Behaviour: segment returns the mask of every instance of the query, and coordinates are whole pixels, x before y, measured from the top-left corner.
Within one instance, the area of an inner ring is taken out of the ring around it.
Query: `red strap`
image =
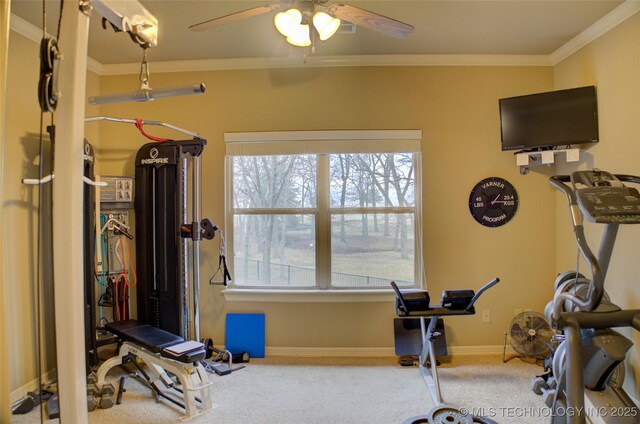
[[[165,142],[172,141],[171,139],[167,139],[153,136],[146,133],[143,128],[143,120],[140,118],[136,118],[135,121],[135,125],[137,129],[141,132],[141,134],[150,139],[157,142]]]

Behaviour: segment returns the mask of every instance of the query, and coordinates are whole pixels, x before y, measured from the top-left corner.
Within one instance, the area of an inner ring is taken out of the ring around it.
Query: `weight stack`
[[[136,156],[135,165],[136,258],[138,280],[137,293],[138,319],[149,324],[188,339],[189,307],[189,283],[187,238],[181,237],[181,226],[187,224],[187,188],[188,156],[200,156],[206,142],[203,138],[185,141],[174,141],[159,143],[148,143],[141,147]]]

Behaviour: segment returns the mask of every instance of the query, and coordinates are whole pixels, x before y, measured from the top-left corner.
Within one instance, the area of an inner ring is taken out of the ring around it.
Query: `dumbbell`
[[[109,395],[113,395],[115,392],[115,388],[113,384],[111,383],[104,383],[100,389],[100,392],[99,392],[101,396]]]
[[[87,378],[87,410],[90,412],[94,411],[98,405],[97,398],[99,396],[100,392],[96,383],[97,379],[93,371]]]
[[[89,394],[87,396],[87,410],[90,412],[94,411],[97,407],[98,403],[95,395]]]
[[[541,390],[542,394],[542,399],[545,405],[549,407],[550,409],[553,405],[553,403],[556,393],[556,389],[554,388],[546,388],[548,389],[543,389]]]
[[[250,357],[249,353],[245,352],[240,352],[242,353],[235,353],[231,355],[232,361],[234,364],[239,363],[246,363],[250,362]],[[225,351],[222,358],[223,362],[228,362],[229,360],[229,355],[227,351]]]
[[[87,386],[87,396],[92,396],[96,397],[100,395],[100,391],[96,383],[88,383]]]
[[[97,382],[97,376],[95,372],[91,372],[87,377],[87,384],[96,384]]]
[[[549,389],[549,386],[543,377],[538,376],[534,378],[533,378],[530,383],[530,387],[533,392],[539,395],[543,394],[542,390],[545,389]]]
[[[243,353],[233,355],[233,362],[236,363],[246,363],[250,362],[250,354],[247,352],[241,352]]]
[[[112,407],[116,404],[116,400],[113,395],[104,395],[100,397],[99,406],[102,409],[108,409]]]
[[[214,351],[213,340],[210,338],[205,338],[201,340],[201,344],[203,342],[206,353],[206,354],[205,358],[208,359],[213,357]]]
[[[116,401],[115,397],[113,396],[115,392],[115,387],[110,383],[105,383],[100,389],[100,396],[101,394],[100,400],[98,404],[101,409],[107,409],[112,407],[115,405]]]

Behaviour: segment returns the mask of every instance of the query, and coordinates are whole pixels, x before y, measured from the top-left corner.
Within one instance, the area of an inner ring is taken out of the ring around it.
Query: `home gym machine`
[[[610,327],[630,327],[640,331],[640,309],[625,310],[612,303],[604,289],[604,285],[618,230],[620,225],[640,223],[640,194],[636,188],[628,187],[627,183],[640,184],[640,176],[616,175],[595,169],[591,171],[576,171],[571,176],[563,175],[551,177],[549,183],[565,194],[568,200],[572,227],[579,250],[591,271],[591,279],[586,278],[576,270],[561,274],[556,280],[554,299],[548,304],[544,312],[555,327],[564,332],[564,339],[553,354],[552,363],[552,374],[547,380],[545,390],[552,408],[552,424],[583,424],[588,420],[593,423],[640,423],[640,412],[632,400],[622,388],[622,363],[634,343]],[[597,257],[592,251],[585,237],[583,222],[585,216],[589,222],[605,225]]]
[[[135,160],[136,252],[139,279],[146,284],[139,284],[137,294],[138,320],[190,340],[200,340],[198,304],[199,299],[200,261],[199,249],[201,238],[213,239],[217,228],[207,219],[200,219],[200,197],[201,189],[200,162],[206,139],[195,138],[187,141],[171,141],[160,143],[148,143],[140,148]],[[191,191],[188,187],[188,177],[189,161],[191,161]],[[191,206],[188,202],[188,193],[191,193]],[[193,265],[189,273],[189,264]],[[187,216],[190,208],[191,216]],[[191,243],[191,259],[189,249]]]
[[[197,135],[167,124],[152,121],[147,124],[164,126],[193,136],[192,140],[178,141],[161,139],[147,135],[142,129],[143,121],[104,117],[88,119],[135,124],[142,133],[156,142],[143,145],[137,153],[135,163],[135,180],[137,299],[137,320],[131,320],[126,316],[105,324],[104,328],[121,342],[117,355],[102,364],[95,377],[97,389],[101,392],[111,390],[105,379],[110,370],[124,364],[132,364],[153,390],[156,395],[184,409],[186,419],[213,408],[210,382],[203,361],[208,351],[200,341],[198,304],[199,296],[199,243],[201,239],[212,239],[217,229],[208,219],[200,220],[201,156],[207,141]]]
[[[415,416],[405,420],[403,424],[416,424],[423,423],[436,424],[440,423],[469,424],[474,422],[489,424],[496,424],[494,420],[462,413],[460,408],[444,403],[440,388],[434,344],[434,339],[440,335],[436,330],[438,319],[445,316],[475,315],[474,305],[478,298],[487,290],[500,282],[498,277],[485,284],[476,294],[473,290],[447,290],[442,293],[441,303],[436,305],[430,305],[430,297],[428,291],[411,291],[401,292],[395,282],[390,283],[396,294],[396,313],[399,318],[419,318],[421,327],[422,349],[419,359],[419,366],[422,375],[432,396],[435,407],[426,415]],[[427,318],[429,318],[429,322],[427,326]]]

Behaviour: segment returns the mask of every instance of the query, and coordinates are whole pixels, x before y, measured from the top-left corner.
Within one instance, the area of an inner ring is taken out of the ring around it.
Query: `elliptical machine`
[[[563,175],[551,177],[549,183],[567,196],[573,230],[580,252],[590,268],[592,277],[588,280],[576,270],[561,274],[556,280],[554,299],[546,306],[545,313],[553,326],[564,332],[564,339],[555,351],[551,361],[552,375],[545,390],[551,403],[553,424],[584,424],[587,419],[592,423],[640,423],[640,412],[632,400],[622,388],[623,364],[627,352],[634,343],[610,327],[632,327],[640,331],[640,309],[624,310],[612,303],[604,290],[604,284],[618,229],[621,224],[640,224],[640,194],[637,189],[628,186],[623,183],[640,184],[640,176],[616,175],[595,169],[591,171],[576,171],[571,176]],[[583,217],[592,222],[605,225],[597,257],[588,245],[584,232]]]

